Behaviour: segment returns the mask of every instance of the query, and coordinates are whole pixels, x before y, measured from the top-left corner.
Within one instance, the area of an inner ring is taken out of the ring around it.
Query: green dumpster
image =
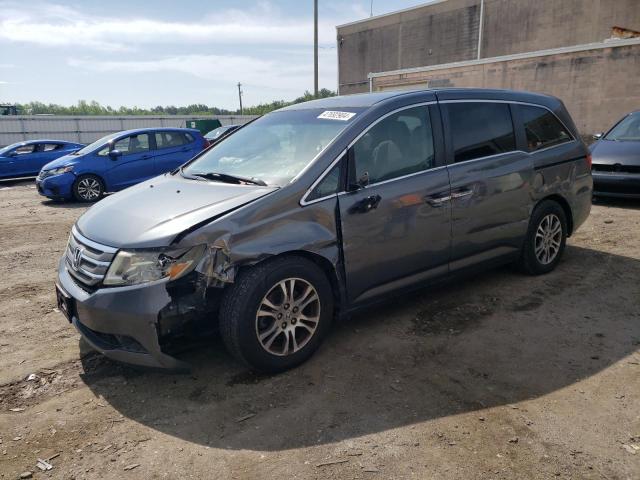
[[[208,119],[204,120],[186,120],[186,128],[190,128],[199,130],[203,135],[221,126],[221,122],[217,119]]]

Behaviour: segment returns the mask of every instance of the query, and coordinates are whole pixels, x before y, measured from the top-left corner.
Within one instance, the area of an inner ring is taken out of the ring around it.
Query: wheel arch
[[[74,199],[80,201],[95,201],[100,199],[108,190],[107,185],[104,178],[100,175],[89,171],[76,174],[74,179],[70,186],[71,196]],[[80,199],[76,193],[77,185],[82,179],[88,177],[93,177],[97,179],[102,185],[102,195],[96,199],[92,200]]]
[[[573,232],[574,225],[573,214],[571,207],[568,201],[562,196],[558,194],[554,194],[541,198],[535,205],[534,209],[538,207],[541,203],[548,200],[553,201],[559,204],[562,208],[565,214],[567,221],[567,237],[571,236]]]
[[[76,178],[73,182],[73,186],[83,177],[89,176],[93,176],[97,178],[101,181],[104,188],[104,191],[107,192],[108,191],[107,187],[107,183],[106,180],[103,175],[96,173],[92,171],[86,171],[76,174]]]
[[[331,284],[334,301],[334,308],[336,312],[340,311],[345,297],[344,292],[345,291],[344,284],[338,272],[338,267],[332,263],[329,259],[319,254],[305,250],[291,250],[269,256],[255,263],[241,267],[239,270],[250,268],[278,259],[285,257],[299,257],[307,259],[317,265],[324,273]]]

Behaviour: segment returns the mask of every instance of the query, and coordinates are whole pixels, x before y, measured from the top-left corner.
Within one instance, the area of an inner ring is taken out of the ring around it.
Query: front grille
[[[65,252],[65,258],[68,271],[81,287],[92,289],[101,283],[116,253],[117,249],[94,242],[81,235],[74,226],[72,230],[67,248]]]
[[[640,166],[631,165],[613,164],[593,164],[592,167],[593,170],[599,172],[629,173],[640,173]]]

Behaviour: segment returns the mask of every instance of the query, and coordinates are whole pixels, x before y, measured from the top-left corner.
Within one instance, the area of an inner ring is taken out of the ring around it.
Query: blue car
[[[194,129],[160,128],[146,128],[115,133],[104,137],[78,151],[65,156],[45,165],[40,172],[36,180],[37,189],[41,195],[54,199],[75,199],[82,202],[91,202],[99,200],[106,192],[115,192],[176,168],[203,150],[208,144],[200,132]]]
[[[38,174],[43,166],[58,158],[74,152],[84,147],[84,145],[76,143],[54,140],[31,140],[10,145],[0,149],[0,179],[10,179],[34,177]]]

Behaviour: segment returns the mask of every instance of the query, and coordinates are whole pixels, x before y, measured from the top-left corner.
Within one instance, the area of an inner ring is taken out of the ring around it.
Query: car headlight
[[[206,245],[199,245],[191,248],[169,249],[120,250],[111,264],[103,283],[111,286],[134,285],[164,279],[175,280],[193,271],[203,257],[206,249]]]
[[[70,172],[73,170],[73,166],[64,166],[66,167],[62,167],[49,170],[45,172],[48,176],[57,175],[65,173]]]

